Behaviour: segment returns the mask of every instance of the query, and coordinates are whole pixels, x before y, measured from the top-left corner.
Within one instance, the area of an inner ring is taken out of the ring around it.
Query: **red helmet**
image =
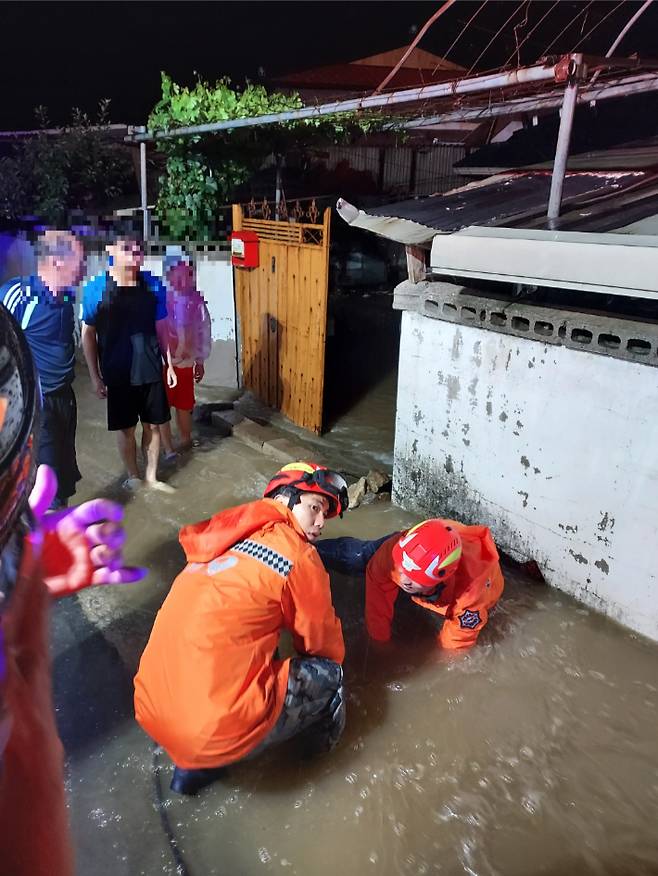
[[[285,466],[272,477],[264,492],[264,497],[269,497],[284,487],[294,490],[299,494],[306,492],[318,493],[326,498],[329,503],[329,511],[327,517],[341,516],[348,506],[347,483],[341,475],[324,466],[308,462],[294,462]],[[293,500],[289,507],[291,508],[297,503]]]
[[[456,572],[462,552],[462,542],[459,533],[446,522],[436,519],[431,519],[416,525],[406,532],[394,546],[392,556],[395,565],[415,583],[425,587],[433,587],[450,577]]]

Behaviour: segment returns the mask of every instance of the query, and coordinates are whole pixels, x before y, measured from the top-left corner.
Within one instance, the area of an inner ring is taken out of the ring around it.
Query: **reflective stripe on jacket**
[[[414,602],[445,617],[445,621],[438,636],[438,643],[446,649],[457,650],[472,647],[488,619],[489,613],[503,593],[504,581],[499,563],[499,556],[489,529],[485,526],[468,526],[455,521],[445,521],[457,529],[462,539],[463,552],[457,571],[443,587],[439,586],[430,600],[416,596],[412,597]],[[397,584],[397,576],[392,559],[392,550],[399,537],[399,532],[387,540],[374,555],[366,568],[366,623],[369,635],[375,640],[386,641],[390,640],[395,601],[402,591]]]
[[[342,664],[344,653],[342,630],[332,605],[329,579],[314,547],[309,544],[291,512],[282,504],[266,499],[221,512],[209,520],[182,529],[179,537],[189,563],[175,581],[158,614],[135,679],[135,717],[147,733],[167,750],[176,765],[187,768],[220,766],[243,758],[264,739],[280,715],[286,691],[289,660],[277,660],[274,656],[282,628],[291,630],[295,647],[299,654],[323,656]]]

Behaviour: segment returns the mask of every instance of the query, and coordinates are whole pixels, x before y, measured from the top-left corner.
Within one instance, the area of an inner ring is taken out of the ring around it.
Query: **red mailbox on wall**
[[[241,230],[232,233],[229,238],[231,245],[232,265],[249,268],[259,267],[259,240],[258,236],[254,231],[248,230]]]

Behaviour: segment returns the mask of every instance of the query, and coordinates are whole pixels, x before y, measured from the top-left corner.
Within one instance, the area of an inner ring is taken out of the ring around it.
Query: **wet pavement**
[[[180,526],[259,495],[278,464],[234,440],[205,433],[202,446],[171,469],[167,480],[178,489],[175,496],[143,492],[127,498],[118,487],[120,468],[113,438],[104,429],[104,404],[93,399],[83,378],[76,383],[80,412],[79,459],[84,478],[77,498],[105,495],[125,500],[129,561],[150,566],[150,577],[136,585],[92,590],[54,605],[53,644],[56,709],[68,760],[70,812],[80,875],[127,876],[182,873],[245,876],[262,873],[313,874],[470,874],[480,876],[583,874],[618,876],[658,873],[658,733],[658,648],[581,606],[568,597],[506,569],[507,590],[475,650],[453,659],[435,649],[435,616],[400,599],[394,644],[384,648],[370,646],[363,632],[363,581],[336,573],[331,583],[347,646],[348,725],[342,744],[333,754],[311,763],[297,760],[294,741],[254,762],[231,767],[226,778],[192,799],[169,794],[170,762],[137,727],[132,716],[132,677],[157,610],[184,559],[176,537]],[[378,408],[386,414],[386,380],[380,392],[361,399],[362,408],[335,422],[331,454],[344,452],[351,468],[360,464],[359,447],[371,441]],[[417,519],[386,503],[375,502],[328,524],[324,534],[372,537],[409,525]]]

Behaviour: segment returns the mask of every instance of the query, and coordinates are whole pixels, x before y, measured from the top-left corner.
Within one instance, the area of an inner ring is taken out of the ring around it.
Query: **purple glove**
[[[42,559],[45,583],[52,595],[60,596],[72,593],[91,585],[131,583],[143,579],[149,570],[139,567],[127,567],[123,565],[122,550],[126,537],[122,524],[123,510],[121,506],[108,500],[97,499],[72,508],[54,512],[47,511],[56,493],[57,481],[54,472],[47,466],[39,466],[35,485],[29,500],[31,508],[41,530],[33,539],[42,542]]]

